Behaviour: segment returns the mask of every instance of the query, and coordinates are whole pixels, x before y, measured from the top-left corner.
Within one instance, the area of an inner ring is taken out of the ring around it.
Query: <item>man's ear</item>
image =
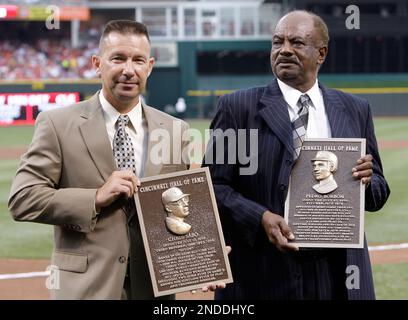
[[[170,205],[165,205],[165,209],[167,212],[171,212],[172,211],[169,206]]]
[[[98,76],[99,78],[101,75],[100,66],[101,62],[100,57],[96,55],[93,55],[92,58],[92,64],[94,69]]]
[[[154,57],[150,57],[148,63],[148,77],[149,77],[153,69],[153,68],[155,61]]]
[[[317,61],[320,66],[323,64],[326,58],[328,52],[328,48],[327,46],[324,46],[320,47],[318,51],[319,51],[319,56]]]

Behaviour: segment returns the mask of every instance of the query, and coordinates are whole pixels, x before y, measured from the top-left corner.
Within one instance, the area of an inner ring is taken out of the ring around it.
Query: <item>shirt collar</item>
[[[107,101],[103,94],[103,90],[101,90],[99,94],[99,98],[103,111],[106,123],[109,126],[115,127],[118,118],[121,114]],[[139,101],[135,107],[133,107],[131,111],[127,114],[129,117],[131,124],[137,133],[137,128],[141,126],[143,118],[142,113],[141,98]]]
[[[293,108],[296,106],[299,99],[302,94],[307,94],[311,100],[315,109],[317,104],[319,100],[320,92],[317,79],[311,89],[304,93],[288,85],[281,81],[282,80],[277,79],[278,84],[286,102]]]

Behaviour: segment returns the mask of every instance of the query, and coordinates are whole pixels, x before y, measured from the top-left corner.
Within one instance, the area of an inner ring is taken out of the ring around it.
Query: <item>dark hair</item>
[[[106,38],[109,34],[113,32],[117,32],[121,34],[126,34],[145,35],[148,40],[150,44],[150,40],[147,28],[144,24],[136,21],[130,20],[110,20],[106,25],[101,36],[100,42],[101,41]]]

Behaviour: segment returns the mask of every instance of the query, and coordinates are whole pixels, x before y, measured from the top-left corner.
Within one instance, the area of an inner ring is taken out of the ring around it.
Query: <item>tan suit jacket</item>
[[[124,200],[116,201],[96,215],[94,209],[95,196],[97,189],[103,185],[114,170],[118,170],[113,155],[106,129],[102,110],[97,93],[91,99],[66,108],[39,113],[36,123],[36,129],[29,150],[24,154],[12,185],[9,201],[9,210],[16,221],[29,221],[54,225],[54,249],[51,262],[60,269],[59,289],[52,290],[51,297],[58,299],[121,299],[127,264],[126,258],[130,257],[132,292],[132,298],[141,299],[149,299],[153,297],[137,216],[127,218],[122,208]],[[144,177],[187,169],[189,164],[178,162],[183,148],[187,147],[189,141],[183,141],[182,134],[189,127],[186,123],[148,106],[142,105],[149,131],[148,154]],[[150,139],[152,131],[159,128],[167,131],[171,138],[170,164],[153,164],[149,155],[156,142]]]

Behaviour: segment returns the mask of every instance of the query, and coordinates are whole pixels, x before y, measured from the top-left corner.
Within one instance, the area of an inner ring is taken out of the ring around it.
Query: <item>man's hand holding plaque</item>
[[[262,219],[262,225],[270,242],[276,246],[280,251],[297,251],[300,249],[296,243],[291,243],[290,240],[294,240],[295,237],[290,228],[282,217],[269,211],[264,211]]]

